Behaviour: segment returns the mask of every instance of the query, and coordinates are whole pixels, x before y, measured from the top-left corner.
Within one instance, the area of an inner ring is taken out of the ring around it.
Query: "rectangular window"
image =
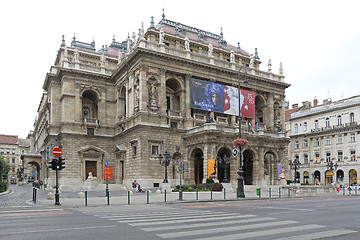
[[[351,161],[355,161],[356,159],[356,154],[355,150],[351,150],[350,153],[350,159]]]
[[[342,142],[342,135],[338,135],[338,144],[341,144]]]
[[[137,153],[137,147],[135,146],[133,146],[133,155],[135,156]]]
[[[308,147],[308,143],[307,139],[304,139],[303,145],[305,149],[306,148]]]
[[[329,136],[327,137],[326,138],[325,145],[330,145],[331,144],[331,140]]]
[[[306,153],[304,156],[304,164],[307,164],[308,162],[308,155]]]
[[[330,162],[331,160],[331,153],[327,152],[326,155],[326,162]]]
[[[343,161],[343,153],[342,152],[338,152],[338,161]]]
[[[8,150],[7,148],[7,154],[11,153],[10,152],[9,148]]]
[[[12,159],[12,164],[15,164],[15,159]]]
[[[87,128],[87,135],[90,136],[94,136],[94,128]]]
[[[295,145],[294,148],[297,149],[299,148],[299,142],[297,141],[295,141]]]
[[[306,132],[307,130],[307,122],[304,122],[303,127],[303,131]]]
[[[350,142],[355,142],[356,141],[355,134],[356,133],[351,133],[350,138]]]
[[[15,149],[12,149],[12,154],[15,154]]]
[[[159,146],[157,145],[152,145],[151,148],[151,154],[154,155],[158,155],[159,153]]]
[[[319,139],[315,139],[314,142],[314,146],[317,147],[319,146]]]
[[[320,163],[320,155],[321,154],[317,153],[315,155],[315,163]]]
[[[1,153],[3,154],[4,153],[4,149],[1,149]]]

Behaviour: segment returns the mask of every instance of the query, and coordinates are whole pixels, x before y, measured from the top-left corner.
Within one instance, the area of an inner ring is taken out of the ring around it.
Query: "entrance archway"
[[[356,185],[357,183],[357,171],[353,169],[349,171],[349,183],[350,187],[352,185]]]
[[[329,171],[326,171],[325,174],[325,185],[328,185],[332,183],[333,181],[333,172]]]
[[[318,170],[314,172],[314,184],[316,185],[320,185],[321,177],[321,175],[319,171]]]
[[[303,177],[303,183],[307,185],[309,184],[309,172],[305,171],[304,170]]]
[[[341,185],[343,185],[344,175],[344,174],[343,170],[338,170],[336,173],[336,181]]]
[[[229,149],[225,148],[221,148],[218,153],[217,159],[218,173],[218,179],[221,183],[225,182],[223,183],[229,182],[230,178],[230,158],[231,154]]]
[[[202,183],[203,175],[203,153],[201,149],[199,148],[197,148],[192,152],[191,157],[193,160],[194,158],[194,180],[195,184],[200,184]]]
[[[243,153],[243,167],[244,173],[245,185],[252,185],[253,179],[253,153],[249,150],[245,150]]]
[[[37,180],[41,179],[40,172],[40,164],[35,161],[33,161],[28,163],[29,169],[29,175],[27,176],[27,180],[31,182],[35,180]]]

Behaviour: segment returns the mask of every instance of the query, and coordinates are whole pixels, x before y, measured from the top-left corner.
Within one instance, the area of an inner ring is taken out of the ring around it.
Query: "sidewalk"
[[[245,198],[237,198],[236,193],[232,189],[219,192],[184,192],[182,200],[179,200],[179,193],[177,192],[166,193],[166,200],[164,193],[156,193],[155,189],[153,189],[147,193],[147,190],[141,193],[128,194],[128,190],[118,190],[110,191],[109,205],[121,205],[168,204],[192,202],[231,201],[235,201],[267,199],[292,198],[300,197],[335,196],[349,195],[350,194],[346,191],[344,195],[342,191],[338,192],[340,193],[319,195],[300,195],[296,191],[284,189],[278,190],[280,189],[275,187],[269,188],[270,187],[261,189],[259,197],[256,191],[245,191]],[[79,207],[87,205],[88,206],[104,206],[108,204],[108,200],[105,194],[105,190],[101,191],[87,191],[87,198],[78,198],[78,192],[63,191],[60,195],[60,203],[62,207]],[[47,200],[47,194],[51,191],[45,190],[38,190],[36,205],[54,206],[55,200]],[[351,195],[355,195],[354,191]]]

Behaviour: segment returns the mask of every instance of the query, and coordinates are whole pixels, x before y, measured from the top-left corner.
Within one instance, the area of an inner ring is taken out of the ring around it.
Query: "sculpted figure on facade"
[[[189,40],[189,39],[186,35],[185,37],[185,51],[190,51]]]
[[[235,51],[231,50],[230,55],[230,62],[233,63],[235,62],[235,57],[234,52]]]
[[[160,30],[159,35],[159,44],[164,44],[164,31],[162,30]]]
[[[250,63],[249,67],[252,68],[254,68],[254,64],[255,58],[251,53]]]

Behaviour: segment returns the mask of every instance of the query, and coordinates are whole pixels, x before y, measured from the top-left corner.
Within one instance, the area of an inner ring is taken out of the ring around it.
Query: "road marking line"
[[[4,235],[19,234],[35,233],[44,232],[62,231],[71,230],[80,230],[89,229],[106,228],[111,228],[118,227],[118,225],[112,225],[108,226],[97,226],[83,227],[71,228],[53,229],[34,230],[30,231],[14,232],[0,232],[0,235]]]
[[[24,216],[41,215],[47,215],[64,214],[73,214],[73,212],[67,211],[56,211],[52,212],[38,212],[22,213],[12,213],[4,214],[0,214],[0,217],[5,217],[20,216]]]
[[[199,223],[191,224],[192,225],[187,224],[171,226],[171,230],[180,229],[197,228],[214,226],[227,225],[244,223],[257,222],[264,221],[275,220],[275,218],[268,217],[264,217],[262,218],[245,219],[239,220],[234,220],[218,222]],[[152,231],[156,231],[169,230],[169,226],[163,226],[161,227],[157,227],[141,228],[142,230],[150,232]]]
[[[133,217],[152,216],[162,216],[177,215],[181,214],[184,215],[184,213],[191,214],[197,214],[206,213],[204,214],[210,213],[214,214],[214,211],[202,211],[196,210],[190,211],[192,210],[184,212],[185,211],[179,212],[181,211],[173,212],[168,212],[164,213],[164,211],[160,212],[153,212],[138,214],[132,214],[131,212],[131,215],[127,214],[123,213],[125,214],[103,215],[94,215],[103,218],[108,218],[127,217]],[[216,212],[220,214],[223,213],[227,213],[225,212]]]
[[[287,227],[283,228],[266,230],[260,231],[251,232],[234,234],[230,235],[222,235],[221,237],[227,240],[244,239],[250,238],[253,237],[258,237],[283,233],[287,233],[291,232],[307,230],[320,228],[325,226],[314,224],[310,224],[312,225],[306,225],[291,227]],[[218,240],[220,236],[214,236],[216,237],[210,237],[202,238],[200,239],[213,240]],[[192,239],[195,240],[201,240],[199,239]]]
[[[282,238],[276,240],[299,240],[308,239],[306,240],[318,239],[322,238],[338,236],[352,233],[356,233],[357,231],[350,230],[344,229],[338,229],[334,230],[320,232],[312,233],[301,235]]]
[[[289,220],[287,221],[279,221],[275,222],[261,223],[246,225],[236,226],[230,227],[226,226],[221,228],[210,228],[200,230],[198,229],[195,231],[172,232],[171,233],[157,234],[157,236],[164,238],[169,238],[184,237],[200,235],[216,233],[222,232],[220,233],[229,232],[243,230],[261,228],[279,226],[298,223],[299,222]],[[225,235],[223,239],[228,239]]]
[[[187,218],[194,217],[205,216],[209,215],[212,216],[214,215],[214,211],[213,213],[199,214],[201,213],[191,214],[175,214],[170,216],[165,214],[164,215],[156,216],[148,216],[144,215],[139,217],[131,217],[133,216],[122,217],[123,222],[124,221],[131,222],[139,222],[154,221],[154,218],[163,218],[160,220],[167,219],[172,219]],[[238,214],[230,213],[228,214],[222,214],[222,216],[235,216]],[[108,219],[111,220],[116,220],[120,218],[114,218],[112,219]]]
[[[201,216],[197,217],[190,217],[191,219],[174,220],[172,221],[165,220],[161,220],[154,222],[150,222],[136,223],[130,224],[128,225],[135,226],[148,226],[155,225],[174,224],[181,223],[198,221],[205,220],[207,221],[213,219],[206,216]],[[241,215],[239,216],[232,216],[222,217],[216,216],[216,220],[234,219],[238,218],[253,217],[256,215]],[[179,218],[174,218],[177,219]],[[125,221],[120,221],[123,222]]]
[[[9,213],[24,212],[37,212],[52,211],[61,211],[64,209],[35,209],[37,210],[29,209],[25,209],[23,210],[18,210],[4,211],[0,211],[0,215],[2,213]]]

